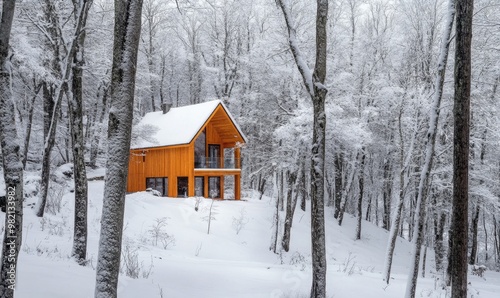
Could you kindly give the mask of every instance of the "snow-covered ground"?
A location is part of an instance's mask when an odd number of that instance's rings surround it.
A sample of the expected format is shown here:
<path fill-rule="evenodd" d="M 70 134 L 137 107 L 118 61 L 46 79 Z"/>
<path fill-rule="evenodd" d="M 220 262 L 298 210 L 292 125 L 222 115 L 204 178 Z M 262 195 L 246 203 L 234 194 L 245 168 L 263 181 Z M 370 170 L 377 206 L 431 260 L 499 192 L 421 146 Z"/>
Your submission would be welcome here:
<path fill-rule="evenodd" d="M 213 202 L 210 234 L 207 234 L 208 222 L 211 200 L 202 199 L 196 212 L 197 199 L 161 198 L 145 192 L 127 195 L 124 234 L 124 250 L 132 263 L 137 255 L 139 277 L 135 279 L 125 275 L 126 268 L 123 264 L 119 284 L 119 297 L 308 297 L 311 279 L 310 264 L 310 214 L 297 208 L 292 231 L 290 252 L 279 255 L 269 251 L 272 229 L 273 206 L 272 199 L 265 197 L 260 201 L 249 192 L 243 201 L 217 201 Z M 89 213 L 88 266 L 82 268 L 69 258 L 72 243 L 73 193 L 63 194 L 61 212 L 56 215 L 46 213 L 43 219 L 37 218 L 30 206 L 25 209 L 23 242 L 19 260 L 16 298 L 48 297 L 53 298 L 90 298 L 93 294 L 104 181 L 89 181 Z M 388 233 L 367 222 L 363 222 L 362 240 L 354 241 L 355 219 L 347 215 L 341 228 L 334 220 L 331 210 L 327 209 L 326 218 L 327 222 L 328 286 L 328 297 L 404 297 L 409 260 L 410 247 L 407 241 L 399 239 L 395 253 L 392 281 L 387 286 L 381 276 Z M 500 292 L 500 273 L 486 271 L 484 278 L 469 276 L 469 290 L 473 297 L 496 298 Z M 419 278 L 416 297 L 450 297 L 449 293 L 439 288 L 435 278 L 432 252 L 428 252 L 426 278 Z M 4 213 L 0 213 L 0 227 L 4 227 Z M 238 234 L 237 222 L 242 223 Z M 99 177 L 102 172 L 90 174 Z"/>

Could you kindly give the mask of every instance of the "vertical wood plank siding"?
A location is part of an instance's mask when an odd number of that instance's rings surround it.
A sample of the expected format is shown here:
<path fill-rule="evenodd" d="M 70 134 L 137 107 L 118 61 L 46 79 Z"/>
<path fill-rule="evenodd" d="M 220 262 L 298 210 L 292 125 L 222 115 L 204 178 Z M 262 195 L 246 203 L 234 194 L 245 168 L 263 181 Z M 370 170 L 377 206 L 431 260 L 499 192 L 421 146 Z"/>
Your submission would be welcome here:
<path fill-rule="evenodd" d="M 243 139 L 226 113 L 220 105 L 208 119 L 204 126 L 189 144 L 172 146 L 138 149 L 132 149 L 129 164 L 129 172 L 127 184 L 127 192 L 145 191 L 146 187 L 146 178 L 153 177 L 168 177 L 168 197 L 177 197 L 177 177 L 188 177 L 188 196 L 194 196 L 195 192 L 194 145 L 196 139 L 204 129 L 206 132 L 206 151 L 208 154 L 208 144 L 220 145 L 220 149 L 221 167 L 223 167 L 224 148 L 231 148 L 235 146 L 237 141 L 243 143 Z M 240 199 L 240 172 L 235 173 L 234 169 L 224 173 L 223 171 L 208 173 L 196 174 L 204 177 L 204 192 L 206 197 L 208 194 L 208 176 L 217 176 L 221 177 L 221 197 L 223 197 L 224 189 L 224 175 L 235 175 L 235 198 Z M 239 149 L 236 149 L 234 157 L 239 158 Z"/>

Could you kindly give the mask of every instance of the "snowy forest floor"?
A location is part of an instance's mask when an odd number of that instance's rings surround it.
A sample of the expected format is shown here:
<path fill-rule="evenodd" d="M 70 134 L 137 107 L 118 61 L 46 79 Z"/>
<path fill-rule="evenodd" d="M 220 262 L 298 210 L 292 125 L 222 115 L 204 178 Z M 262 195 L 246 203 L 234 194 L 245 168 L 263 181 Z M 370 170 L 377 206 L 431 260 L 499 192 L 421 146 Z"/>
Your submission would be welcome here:
<path fill-rule="evenodd" d="M 270 249 L 274 201 L 269 196 L 259 200 L 251 192 L 247 192 L 244 201 L 217 201 L 213 203 L 210 234 L 207 234 L 208 222 L 211 199 L 200 200 L 198 212 L 195 210 L 196 198 L 162 198 L 143 192 L 127 195 L 125 212 L 122 269 L 118 289 L 120 298 L 161 297 L 308 297 L 311 279 L 310 264 L 310 213 L 297 207 L 292 230 L 290 253 L 274 254 Z M 89 181 L 89 213 L 88 266 L 82 267 L 69 258 L 71 252 L 73 229 L 73 195 L 68 188 L 61 195 L 61 209 L 56 215 L 47 213 L 43 219 L 37 218 L 29 205 L 25 207 L 22 248 L 18 265 L 16 298 L 46 297 L 55 298 L 93 298 L 104 181 Z M 392 280 L 388 286 L 382 279 L 381 273 L 383 269 L 388 232 L 363 220 L 362 240 L 354 241 L 356 219 L 346 214 L 343 226 L 339 227 L 332 214 L 332 210 L 326 208 L 327 251 L 328 259 L 327 292 L 329 297 L 389 297 L 400 298 L 404 296 L 410 255 L 410 245 L 406 240 L 398 239 L 394 260 Z M 469 297 L 494 298 L 500 293 L 500 273 L 487 271 L 483 278 L 469 275 Z M 416 297 L 450 297 L 448 291 L 439 289 L 435 274 L 433 252 L 428 252 L 425 278 L 419 277 Z M 3 237 L 4 213 L 0 213 L 0 229 Z M 138 274 L 138 278 L 127 277 L 127 265 L 131 274 Z M 34 204 L 34 197 L 27 200 L 26 205 Z M 88 175 L 102 176 L 102 171 Z"/>

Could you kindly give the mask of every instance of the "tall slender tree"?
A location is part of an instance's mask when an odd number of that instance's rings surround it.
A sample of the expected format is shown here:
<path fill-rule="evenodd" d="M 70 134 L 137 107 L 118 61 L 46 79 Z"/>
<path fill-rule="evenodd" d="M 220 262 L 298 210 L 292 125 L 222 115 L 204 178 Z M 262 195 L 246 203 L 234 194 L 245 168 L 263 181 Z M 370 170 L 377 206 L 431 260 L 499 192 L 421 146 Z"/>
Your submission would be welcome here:
<path fill-rule="evenodd" d="M 325 181 L 324 177 L 325 165 L 325 130 L 326 124 L 325 103 L 326 95 L 328 91 L 325 85 L 327 56 L 327 38 L 328 0 L 317 0 L 316 25 L 316 56 L 314 70 L 311 72 L 306 60 L 297 44 L 297 38 L 288 1 L 284 0 L 276 0 L 277 4 L 282 10 L 288 33 L 288 39 L 290 48 L 296 64 L 301 75 L 306 89 L 313 103 L 313 133 L 311 163 L 311 230 L 312 252 L 312 266 L 313 273 L 310 297 L 326 297 L 326 268 L 327 270 L 325 239 L 324 202 L 324 195 Z"/>
<path fill-rule="evenodd" d="M 87 199 L 88 189 L 84 155 L 85 145 L 83 125 L 83 67 L 85 62 L 84 57 L 85 29 L 85 25 L 87 21 L 88 12 L 92 4 L 92 0 L 73 0 L 73 3 L 75 11 L 76 21 L 80 23 L 77 27 L 81 30 L 75 34 L 76 44 L 76 48 L 74 52 L 72 72 L 72 96 L 69 100 L 70 119 L 73 159 L 73 168 L 75 184 L 74 236 L 73 242 L 72 255 L 80 264 L 84 264 L 86 257 L 87 235 Z"/>
<path fill-rule="evenodd" d="M 452 292 L 451 296 L 455 298 L 467 298 L 467 276 L 468 264 L 467 260 L 468 242 L 468 202 L 469 182 L 468 178 L 469 172 L 469 147 L 470 113 L 471 69 L 471 51 L 473 8 L 473 0 L 457 1 L 456 12 L 456 44 L 455 53 L 454 86 L 455 91 L 453 112 L 454 118 L 453 161 L 453 184 L 452 213 L 450 231 L 450 259 L 449 268 Z"/>
<path fill-rule="evenodd" d="M 12 75 L 11 70 L 11 64 L 9 60 L 9 43 L 15 8 L 15 0 L 4 0 L 2 7 L 0 29 L 0 140 L 2 152 L 4 176 L 6 188 L 6 206 L 5 225 L 2 249 L 2 255 L 0 271 L 0 298 L 13 298 L 15 288 L 18 256 L 21 245 L 22 235 L 23 205 L 23 167 L 21 158 L 19 140 L 16 128 L 15 111 L 14 102 L 12 98 L 11 79 Z"/>
<path fill-rule="evenodd" d="M 417 195 L 417 203 L 415 213 L 415 222 L 412 243 L 412 256 L 406 291 L 406 298 L 411 298 L 415 297 L 415 292 L 418 275 L 421 248 L 424 241 L 424 228 L 426 220 L 426 201 L 428 189 L 430 182 L 430 176 L 434 157 L 435 147 L 443 90 L 447 62 L 451 35 L 455 13 L 455 0 L 450 0 L 447 15 L 447 19 L 443 30 L 443 38 L 440 50 L 440 53 L 435 80 L 435 90 L 430 115 L 429 124 L 425 141 L 425 154 L 418 182 Z"/>
<path fill-rule="evenodd" d="M 141 26 L 142 0 L 116 0 L 115 5 L 115 17 L 112 76 L 111 81 L 111 106 L 108 125 L 108 141 L 104 197 L 96 277 L 95 298 L 116 298 L 120 262 L 126 187 L 127 181 L 130 143 L 133 114 L 135 79 L 138 48 Z"/>

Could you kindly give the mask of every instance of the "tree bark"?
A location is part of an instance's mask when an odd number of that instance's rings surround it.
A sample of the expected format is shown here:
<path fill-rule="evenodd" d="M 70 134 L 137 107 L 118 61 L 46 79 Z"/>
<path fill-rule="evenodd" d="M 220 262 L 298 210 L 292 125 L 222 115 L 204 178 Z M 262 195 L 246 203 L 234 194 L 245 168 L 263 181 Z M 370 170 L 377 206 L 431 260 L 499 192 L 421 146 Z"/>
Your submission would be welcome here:
<path fill-rule="evenodd" d="M 290 10 L 286 1 L 276 0 L 283 13 L 288 33 L 290 49 L 302 78 L 306 89 L 309 94 L 313 104 L 313 131 L 311 165 L 311 230 L 312 252 L 312 284 L 310 296 L 319 298 L 326 297 L 326 268 L 327 270 L 325 239 L 324 204 L 324 189 L 325 181 L 324 177 L 325 163 L 325 129 L 326 125 L 325 104 L 326 95 L 328 91 L 325 86 L 327 55 L 327 38 L 328 0 L 317 0 L 316 27 L 316 53 L 315 66 L 312 74 L 298 46 L 297 41 L 296 32 L 291 19 Z"/>
<path fill-rule="evenodd" d="M 292 172 L 287 175 L 287 180 L 288 184 L 287 193 L 286 212 L 284 226 L 284 230 L 282 240 L 282 247 L 287 253 L 289 250 L 290 241 L 291 235 L 291 228 L 292 226 L 294 213 L 297 201 L 297 196 L 293 197 L 293 190 L 297 177 L 296 173 Z"/>
<path fill-rule="evenodd" d="M 74 233 L 72 252 L 72 256 L 79 264 L 84 265 L 85 263 L 87 247 L 87 215 L 88 193 L 87 177 L 85 165 L 85 148 L 83 122 L 83 67 L 85 63 L 84 56 L 84 46 L 86 33 L 84 28 L 87 20 L 88 12 L 92 4 L 92 0 L 73 0 L 75 11 L 77 14 L 77 21 L 81 23 L 77 27 L 82 30 L 77 33 L 76 49 L 72 58 L 73 61 L 72 92 L 73 97 L 69 99 L 69 106 L 71 133 L 73 160 L 73 168 L 75 188 Z"/>
<path fill-rule="evenodd" d="M 363 152 L 361 158 L 360 165 L 360 169 L 358 178 L 359 194 L 357 204 L 357 224 L 356 231 L 355 240 L 359 240 L 361 239 L 362 217 L 362 206 L 364 190 L 364 171 L 366 154 L 364 152 L 364 147 L 362 150 Z"/>
<path fill-rule="evenodd" d="M 335 189 L 334 196 L 335 194 L 334 205 L 335 206 L 334 217 L 336 219 L 338 219 L 340 211 L 342 198 L 342 188 L 343 166 L 343 155 L 340 151 L 335 154 L 334 164 L 335 168 L 334 185 Z"/>
<path fill-rule="evenodd" d="M 105 185 L 98 258 L 97 262 L 95 298 L 116 298 L 120 261 L 126 189 L 133 113 L 135 80 L 138 47 L 141 25 L 142 0 L 127 0 L 125 1 L 115 1 L 115 18 L 112 75 L 111 84 L 111 106 L 108 125 L 108 141 Z"/>
<path fill-rule="evenodd" d="M 36 84 L 35 79 L 33 79 L 34 91 L 34 92 L 30 107 L 29 107 L 27 124 L 26 127 L 25 139 L 23 153 L 23 160 L 22 158 L 23 169 L 25 169 L 28 156 L 29 148 L 30 141 L 32 128 L 34 109 L 36 99 L 40 90 L 41 90 L 42 84 Z"/>
<path fill-rule="evenodd" d="M 478 226 L 479 222 L 480 208 L 479 201 L 478 201 L 475 209 L 471 224 L 471 233 L 472 237 L 471 242 L 471 247 L 469 260 L 468 264 L 472 265 L 476 264 L 477 253 L 478 245 Z"/>
<path fill-rule="evenodd" d="M 42 174 L 40 188 L 40 197 L 35 207 L 35 212 L 38 217 L 43 217 L 48 193 L 52 149 L 55 143 L 55 139 L 58 119 L 63 95 L 68 92 L 68 82 L 72 73 L 72 62 L 77 50 L 78 34 L 81 32 L 83 24 L 77 20 L 68 52 L 62 61 L 57 61 L 54 63 L 57 67 L 61 75 L 61 79 L 59 84 L 54 90 L 52 86 L 44 86 L 44 90 L 50 90 L 50 100 L 44 92 L 44 102 L 52 106 L 51 114 L 45 116 L 50 117 L 50 124 L 46 120 L 44 128 L 45 135 L 44 148 L 44 152 L 42 162 Z M 59 19 L 55 11 L 54 5 L 51 1 L 46 1 L 47 5 L 47 17 L 54 20 Z M 59 39 L 63 38 L 56 32 L 53 37 Z M 56 54 L 57 59 L 60 59 L 59 54 Z M 65 65 L 63 70 L 60 65 Z M 57 20 L 53 23 L 58 24 Z M 58 53 L 59 49 L 55 51 Z"/>
<path fill-rule="evenodd" d="M 12 98 L 11 81 L 11 67 L 9 59 L 9 44 L 11 31 L 15 8 L 15 0 L 4 0 L 2 4 L 2 8 L 0 28 L 0 137 L 6 194 L 5 226 L 2 247 L 2 254 L 0 270 L 0 298 L 13 298 L 16 284 L 16 278 L 18 258 L 22 240 L 23 202 L 23 168 L 18 141 L 16 126 L 14 102 Z"/>
<path fill-rule="evenodd" d="M 467 298 L 467 253 L 468 247 L 467 243 L 468 237 L 468 197 L 469 137 L 469 133 L 471 74 L 471 44 L 472 34 L 473 0 L 457 1 L 456 32 L 454 87 L 455 91 L 453 112 L 454 118 L 453 161 L 453 197 L 450 238 L 450 264 L 451 296 L 455 298 Z"/>

